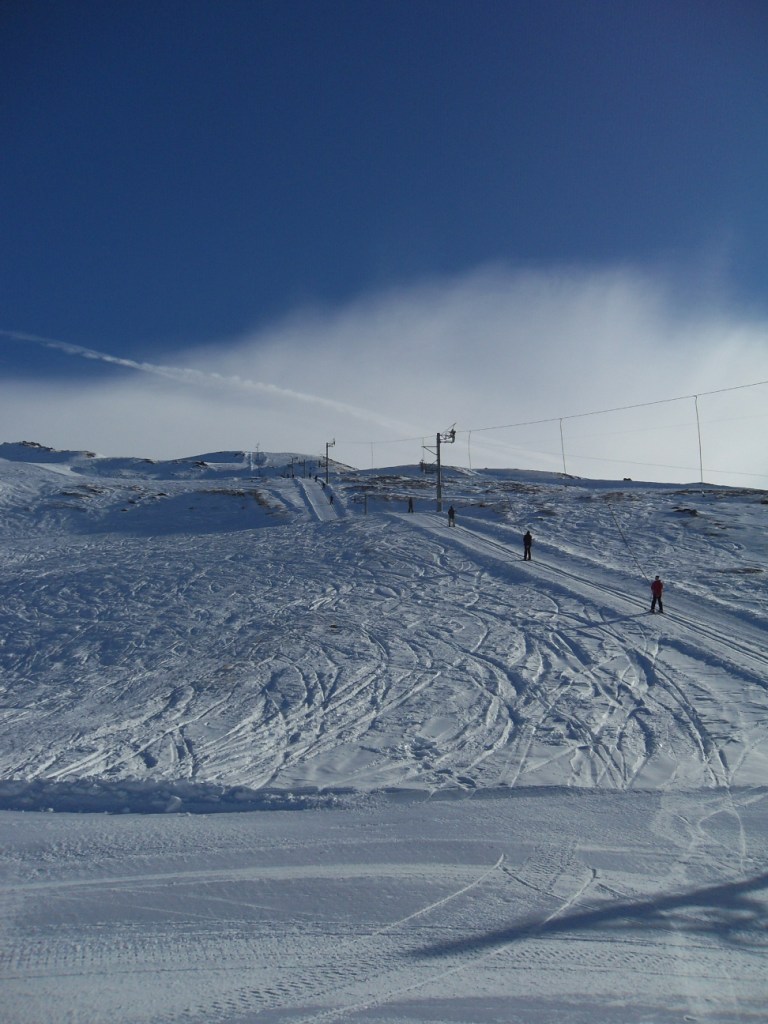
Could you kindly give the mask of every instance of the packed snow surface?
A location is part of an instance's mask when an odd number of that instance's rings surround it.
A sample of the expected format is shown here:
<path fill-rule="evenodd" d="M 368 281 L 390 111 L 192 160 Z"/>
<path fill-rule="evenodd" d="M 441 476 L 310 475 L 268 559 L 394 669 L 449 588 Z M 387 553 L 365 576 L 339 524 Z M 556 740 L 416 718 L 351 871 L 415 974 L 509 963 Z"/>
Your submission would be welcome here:
<path fill-rule="evenodd" d="M 82 1022 L 321 1022 L 508 1024 L 765 1020 L 768 1001 L 768 654 L 768 493 L 753 490 L 586 480 L 516 471 L 445 470 L 442 511 L 437 511 L 435 475 L 412 467 L 362 472 L 295 454 L 210 453 L 168 463 L 98 457 L 22 443 L 0 445 L 0 838 L 0 1019 L 11 1024 Z M 664 579 L 664 614 L 650 614 L 649 582 L 658 573 Z M 523 562 L 522 533 L 533 532 L 533 560 Z"/>

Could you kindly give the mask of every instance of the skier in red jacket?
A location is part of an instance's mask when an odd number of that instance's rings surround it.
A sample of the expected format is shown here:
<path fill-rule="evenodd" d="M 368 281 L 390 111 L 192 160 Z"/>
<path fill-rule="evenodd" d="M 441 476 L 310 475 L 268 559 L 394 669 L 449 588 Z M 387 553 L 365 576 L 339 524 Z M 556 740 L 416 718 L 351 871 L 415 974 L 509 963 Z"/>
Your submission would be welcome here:
<path fill-rule="evenodd" d="M 663 613 L 662 592 L 663 594 L 663 583 L 658 575 L 657 575 L 651 584 L 652 600 L 650 611 L 653 613 L 658 602 L 659 613 Z"/>

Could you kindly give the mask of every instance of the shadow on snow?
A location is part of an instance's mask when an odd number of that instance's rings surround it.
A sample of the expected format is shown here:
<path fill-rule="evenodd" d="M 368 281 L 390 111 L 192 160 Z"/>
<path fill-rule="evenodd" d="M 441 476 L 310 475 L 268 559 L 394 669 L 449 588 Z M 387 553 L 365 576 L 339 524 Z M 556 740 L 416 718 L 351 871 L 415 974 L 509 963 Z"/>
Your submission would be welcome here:
<path fill-rule="evenodd" d="M 768 888 L 768 872 L 747 880 L 725 883 L 668 895 L 661 895 L 633 902 L 613 902 L 588 910 L 572 910 L 561 915 L 542 918 L 527 917 L 515 924 L 483 934 L 421 948 L 413 955 L 437 957 L 456 954 L 487 953 L 521 941 L 595 930 L 621 930 L 687 932 L 715 935 L 722 940 L 745 946 L 765 947 L 768 942 L 768 928 L 765 902 L 750 896 Z"/>

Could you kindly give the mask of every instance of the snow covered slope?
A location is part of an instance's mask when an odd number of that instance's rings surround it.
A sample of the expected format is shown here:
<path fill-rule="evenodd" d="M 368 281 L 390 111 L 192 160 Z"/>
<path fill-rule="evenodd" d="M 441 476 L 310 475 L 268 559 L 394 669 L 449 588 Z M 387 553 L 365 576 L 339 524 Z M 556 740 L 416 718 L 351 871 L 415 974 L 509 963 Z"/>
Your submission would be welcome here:
<path fill-rule="evenodd" d="M 383 473 L 334 472 L 327 490 L 315 464 L 302 457 L 221 453 L 165 464 L 32 450 L 40 464 L 18 461 L 27 449 L 12 446 L 15 460 L 0 462 L 0 540 L 4 570 L 1 587 L 0 798 L 5 806 L 160 806 L 231 799 L 233 789 L 252 806 L 280 795 L 338 791 L 484 789 L 525 785 L 615 788 L 750 786 L 768 779 L 766 632 L 768 626 L 767 501 L 764 492 L 585 481 L 510 472 L 446 473 L 444 504 L 457 507 L 457 529 L 434 511 L 433 479 L 406 468 Z M 647 578 L 659 572 L 665 580 L 666 615 L 650 616 Z M 520 536 L 530 526 L 535 536 L 533 561 L 522 562 Z"/>
<path fill-rule="evenodd" d="M 0 1014 L 3 1024 L 331 1024 L 732 1024 L 765 1020 L 768 893 L 768 556 L 765 492 L 576 480 L 531 473 L 447 471 L 444 504 L 458 510 L 455 530 L 435 510 L 434 479 L 406 466 L 383 473 L 332 467 L 328 488 L 315 460 L 294 454 L 212 453 L 167 464 L 52 451 L 28 445 L 0 446 Z M 666 582 L 664 615 L 650 615 L 648 580 L 659 572 Z M 535 537 L 532 562 L 522 561 L 521 535 L 529 526 Z"/>

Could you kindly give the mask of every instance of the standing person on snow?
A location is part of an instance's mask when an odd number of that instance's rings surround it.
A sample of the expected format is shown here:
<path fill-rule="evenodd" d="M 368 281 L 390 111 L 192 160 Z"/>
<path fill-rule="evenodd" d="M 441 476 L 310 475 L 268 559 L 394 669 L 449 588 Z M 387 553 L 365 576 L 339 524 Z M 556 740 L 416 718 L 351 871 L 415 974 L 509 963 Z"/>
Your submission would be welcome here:
<path fill-rule="evenodd" d="M 455 526 L 455 511 L 452 505 L 448 509 L 448 526 Z"/>
<path fill-rule="evenodd" d="M 650 611 L 653 613 L 658 602 L 659 613 L 663 613 L 663 605 L 662 601 L 663 583 L 658 575 L 657 575 L 651 584 L 652 600 Z"/>
<path fill-rule="evenodd" d="M 531 553 L 532 541 L 533 539 L 529 529 L 525 534 L 523 538 L 524 546 L 524 560 L 531 560 Z"/>

